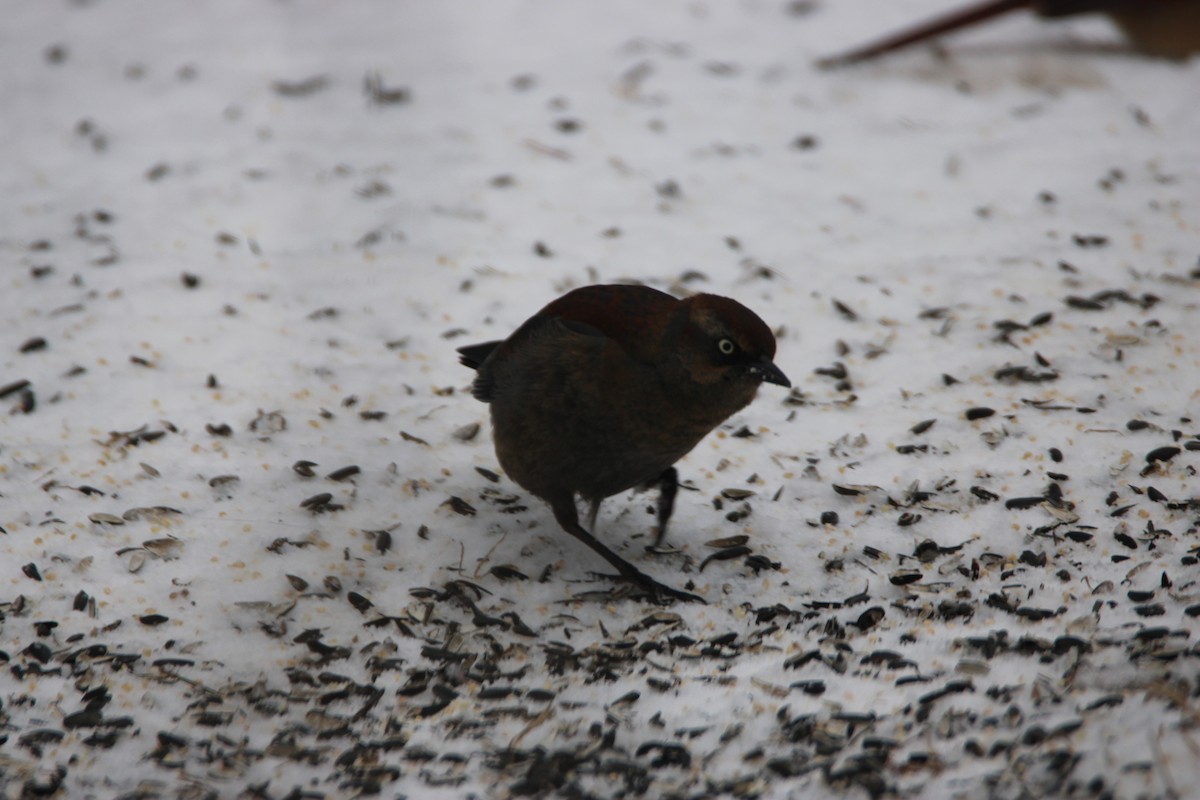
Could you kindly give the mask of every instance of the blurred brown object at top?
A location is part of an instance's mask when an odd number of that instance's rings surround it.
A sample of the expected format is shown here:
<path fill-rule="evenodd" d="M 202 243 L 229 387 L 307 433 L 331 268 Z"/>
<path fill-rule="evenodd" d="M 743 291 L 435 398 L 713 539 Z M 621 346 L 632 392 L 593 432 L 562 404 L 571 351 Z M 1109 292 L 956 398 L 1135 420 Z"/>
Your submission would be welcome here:
<path fill-rule="evenodd" d="M 1133 48 L 1145 54 L 1158 57 L 1181 59 L 1200 51 L 1200 0 L 986 0 L 950 12 L 908 29 L 838 55 L 822 59 L 818 62 L 821 67 L 834 67 L 861 62 L 1018 9 L 1029 9 L 1040 17 L 1049 19 L 1091 13 L 1103 13 L 1110 17 L 1125 34 Z"/>

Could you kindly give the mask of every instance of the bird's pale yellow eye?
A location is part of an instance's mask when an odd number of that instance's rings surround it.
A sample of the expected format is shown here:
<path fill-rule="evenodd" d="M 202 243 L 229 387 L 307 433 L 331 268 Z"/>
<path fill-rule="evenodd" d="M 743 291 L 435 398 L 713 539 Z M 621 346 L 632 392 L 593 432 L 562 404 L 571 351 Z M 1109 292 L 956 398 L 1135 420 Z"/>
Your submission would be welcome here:
<path fill-rule="evenodd" d="M 718 343 L 718 348 L 721 353 L 725 355 L 730 355 L 735 351 L 736 347 L 735 343 L 730 338 L 721 338 Z"/>

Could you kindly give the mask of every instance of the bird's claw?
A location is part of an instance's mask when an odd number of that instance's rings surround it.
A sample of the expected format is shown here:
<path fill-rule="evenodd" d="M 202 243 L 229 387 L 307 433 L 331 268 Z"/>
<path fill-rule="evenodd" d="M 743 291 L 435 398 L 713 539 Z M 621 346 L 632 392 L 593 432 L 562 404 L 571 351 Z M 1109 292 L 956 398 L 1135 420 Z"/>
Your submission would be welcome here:
<path fill-rule="evenodd" d="M 697 595 L 670 587 L 658 582 L 646 575 L 639 573 L 639 577 L 630 579 L 653 596 L 657 600 L 665 597 L 673 600 L 687 602 L 697 602 L 701 604 L 707 604 L 705 600 Z"/>
<path fill-rule="evenodd" d="M 707 605 L 707 601 L 697 595 L 670 587 L 659 582 L 639 571 L 633 570 L 627 572 L 623 571 L 619 574 L 591 573 L 596 577 L 621 582 L 610 591 L 610 599 L 623 599 L 640 590 L 651 597 L 655 602 L 672 601 L 694 602 Z"/>
<path fill-rule="evenodd" d="M 679 590 L 676 590 L 664 587 L 669 596 L 673 599 L 685 602 L 694 602 L 703 605 L 707 605 L 707 602 L 701 597 L 697 595 Z"/>

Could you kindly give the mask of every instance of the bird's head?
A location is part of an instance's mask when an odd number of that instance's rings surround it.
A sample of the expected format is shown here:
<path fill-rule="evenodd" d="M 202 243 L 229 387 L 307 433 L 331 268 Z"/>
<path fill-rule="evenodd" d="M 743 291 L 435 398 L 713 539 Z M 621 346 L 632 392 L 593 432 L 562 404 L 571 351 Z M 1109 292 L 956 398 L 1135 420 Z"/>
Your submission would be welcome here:
<path fill-rule="evenodd" d="M 677 318 L 678 354 L 684 368 L 696 383 L 707 385 L 729 382 L 757 385 L 764 382 L 790 388 L 791 382 L 773 362 L 776 348 L 775 337 L 764 321 L 747 307 L 729 298 L 707 294 L 697 294 L 681 301 Z"/>

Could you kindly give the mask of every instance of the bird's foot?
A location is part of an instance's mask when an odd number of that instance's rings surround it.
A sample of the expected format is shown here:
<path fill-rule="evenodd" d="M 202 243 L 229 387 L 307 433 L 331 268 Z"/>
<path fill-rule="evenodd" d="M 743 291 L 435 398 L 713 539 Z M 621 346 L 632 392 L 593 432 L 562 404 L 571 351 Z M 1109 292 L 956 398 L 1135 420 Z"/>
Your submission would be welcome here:
<path fill-rule="evenodd" d="M 699 596 L 691 593 L 669 587 L 634 569 L 633 574 L 622 575 L 625 579 L 645 590 L 657 600 L 668 598 L 672 600 L 687 602 L 695 602 L 706 604 L 705 600 Z"/>
<path fill-rule="evenodd" d="M 640 572 L 635 571 L 629 572 L 622 571 L 622 574 L 598 573 L 591 573 L 595 577 L 616 581 L 620 584 L 609 591 L 607 599 L 612 600 L 631 598 L 635 595 L 649 595 L 655 602 L 672 601 L 693 602 L 707 604 L 703 597 L 667 586 Z M 582 599 L 582 595 L 576 595 L 576 599 Z"/>

